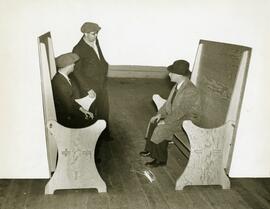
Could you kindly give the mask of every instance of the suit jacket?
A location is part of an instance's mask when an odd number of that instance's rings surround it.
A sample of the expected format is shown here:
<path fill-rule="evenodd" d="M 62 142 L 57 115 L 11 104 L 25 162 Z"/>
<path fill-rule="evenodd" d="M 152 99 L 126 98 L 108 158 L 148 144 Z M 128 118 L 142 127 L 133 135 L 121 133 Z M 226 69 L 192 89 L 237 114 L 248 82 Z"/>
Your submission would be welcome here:
<path fill-rule="evenodd" d="M 176 88 L 177 84 L 173 87 L 167 100 L 158 112 L 161 116 L 165 123 L 164 125 L 158 125 L 155 129 L 151 138 L 151 141 L 157 144 L 165 140 L 170 140 L 176 132 L 178 136 L 183 137 L 187 137 L 182 127 L 183 120 L 192 120 L 197 125 L 200 121 L 201 103 L 199 91 L 189 79 L 185 78 L 184 81 L 177 92 L 172 102 L 172 100 L 174 89 Z"/>
<path fill-rule="evenodd" d="M 102 91 L 106 87 L 106 83 L 108 70 L 108 64 L 104 58 L 97 38 L 96 43 L 98 49 L 99 57 L 97 55 L 94 49 L 85 42 L 82 37 L 78 43 L 73 49 L 73 52 L 77 54 L 81 58 L 75 65 L 74 71 L 72 75 L 75 80 L 78 87 L 80 89 L 81 97 L 85 96 L 90 89 L 93 89 L 97 94 L 97 98 L 98 100 L 99 92 Z"/>
<path fill-rule="evenodd" d="M 90 125 L 94 122 L 93 121 L 85 119 L 85 115 L 78 109 L 82 106 L 75 102 L 75 98 L 79 98 L 78 97 L 70 84 L 69 83 L 64 76 L 59 73 L 56 73 L 52 80 L 52 85 L 55 107 L 56 111 L 57 121 L 62 125 L 66 127 L 73 128 L 80 128 L 85 127 Z"/>

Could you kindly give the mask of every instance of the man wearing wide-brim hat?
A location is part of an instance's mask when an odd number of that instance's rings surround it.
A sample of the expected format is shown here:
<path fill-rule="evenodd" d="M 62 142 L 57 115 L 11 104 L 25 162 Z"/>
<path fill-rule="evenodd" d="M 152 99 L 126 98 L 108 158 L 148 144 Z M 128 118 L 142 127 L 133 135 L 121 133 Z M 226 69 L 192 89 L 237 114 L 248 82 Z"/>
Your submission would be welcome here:
<path fill-rule="evenodd" d="M 97 36 L 101 28 L 98 24 L 91 22 L 85 22 L 81 27 L 81 32 L 84 34 L 80 40 L 73 49 L 73 52 L 79 55 L 80 59 L 76 64 L 74 71 L 72 76 L 76 83 L 80 93 L 81 97 L 84 97 L 91 88 L 96 92 L 96 101 L 94 105 L 95 107 L 95 112 L 97 115 L 97 119 L 103 119 L 107 122 L 107 126 L 105 130 L 102 135 L 106 139 L 110 139 L 108 122 L 109 120 L 109 105 L 107 89 L 107 84 L 108 64 L 105 59 L 101 50 Z"/>
<path fill-rule="evenodd" d="M 167 161 L 168 153 L 167 154 L 168 141 L 171 141 L 174 134 L 181 137 L 187 137 L 182 127 L 182 122 L 185 120 L 192 120 L 195 124 L 199 123 L 200 119 L 200 95 L 198 90 L 190 80 L 191 73 L 189 70 L 189 63 L 184 60 L 177 60 L 171 65 L 166 68 L 168 69 L 171 82 L 176 83 L 172 89 L 167 100 L 159 110 L 157 114 L 151 118 L 148 127 L 146 135 L 146 143 L 144 151 L 140 152 L 140 155 L 144 157 L 150 157 L 154 160 L 145 164 L 148 166 L 153 167 L 162 166 L 166 165 Z"/>

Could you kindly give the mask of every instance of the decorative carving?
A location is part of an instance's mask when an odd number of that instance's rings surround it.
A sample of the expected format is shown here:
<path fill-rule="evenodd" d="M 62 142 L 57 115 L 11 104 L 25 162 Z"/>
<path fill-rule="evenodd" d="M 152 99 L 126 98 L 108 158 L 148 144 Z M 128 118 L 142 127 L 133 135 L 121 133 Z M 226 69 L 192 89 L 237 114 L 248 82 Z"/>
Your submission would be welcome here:
<path fill-rule="evenodd" d="M 231 123 L 227 123 L 223 126 L 213 129 L 204 129 L 196 126 L 190 121 L 184 121 L 183 126 L 187 133 L 189 137 L 191 150 L 190 151 L 190 158 L 188 162 L 187 166 L 183 173 L 178 179 L 176 183 L 176 190 L 181 190 L 187 185 L 220 185 L 224 188 L 229 188 L 230 184 L 229 180 L 225 173 L 224 169 L 223 160 L 223 154 L 224 142 L 229 139 L 226 138 L 232 136 L 230 135 L 223 134 L 229 129 L 233 130 Z"/>
<path fill-rule="evenodd" d="M 213 93 L 215 96 L 223 99 L 230 100 L 230 96 L 231 94 L 228 88 L 224 84 L 213 79 L 208 78 L 207 76 L 203 76 L 202 82 L 205 83 L 205 84 L 207 88 L 206 90 L 209 95 L 209 92 Z"/>
<path fill-rule="evenodd" d="M 94 152 L 96 143 L 99 136 L 101 132 L 105 128 L 106 124 L 104 120 L 98 120 L 96 123 L 89 127 L 82 129 L 73 129 L 71 133 L 70 129 L 69 129 L 62 126 L 55 121 L 49 121 L 53 123 L 53 127 L 50 131 L 56 139 L 58 150 L 61 150 L 58 160 L 58 163 L 55 171 L 52 177 L 46 186 L 45 190 L 45 194 L 53 194 L 55 190 L 59 189 L 92 188 L 97 188 L 99 192 L 106 192 L 106 185 L 100 176 L 96 168 L 94 158 Z"/>
<path fill-rule="evenodd" d="M 79 157 L 77 156 L 82 156 L 82 155 L 86 156 L 90 156 L 91 158 L 91 151 L 89 150 L 68 150 L 66 147 L 65 150 L 61 152 L 63 156 L 64 155 L 66 157 L 71 153 L 73 154 L 73 158 L 76 159 Z"/>
<path fill-rule="evenodd" d="M 70 151 L 68 151 L 66 147 L 65 150 L 61 152 L 63 156 L 64 155 L 66 158 L 69 153 L 70 155 Z"/>

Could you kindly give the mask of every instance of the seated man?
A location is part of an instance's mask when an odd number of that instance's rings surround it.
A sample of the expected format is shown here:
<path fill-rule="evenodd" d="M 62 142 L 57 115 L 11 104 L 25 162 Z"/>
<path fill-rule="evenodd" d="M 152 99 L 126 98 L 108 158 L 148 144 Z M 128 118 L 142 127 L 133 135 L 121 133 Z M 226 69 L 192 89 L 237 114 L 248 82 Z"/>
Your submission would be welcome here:
<path fill-rule="evenodd" d="M 71 128 L 80 128 L 88 126 L 95 122 L 93 119 L 93 114 L 78 104 L 74 99 L 78 97 L 72 87 L 72 80 L 70 80 L 68 76 L 74 69 L 75 62 L 79 60 L 79 56 L 74 53 L 68 53 L 60 56 L 56 58 L 56 66 L 58 71 L 55 75 L 52 80 L 52 86 L 55 105 L 57 120 L 60 124 L 66 127 Z"/>
<path fill-rule="evenodd" d="M 159 110 L 156 115 L 152 117 L 149 123 L 146 135 L 146 143 L 144 151 L 139 154 L 144 157 L 149 156 L 155 160 L 146 163 L 147 166 L 154 167 L 166 165 L 167 161 L 167 151 L 168 141 L 170 141 L 175 133 L 182 137 L 187 137 L 182 127 L 182 122 L 185 120 L 191 120 L 195 123 L 199 121 L 200 105 L 200 95 L 198 90 L 190 80 L 189 80 L 191 73 L 189 70 L 189 63 L 184 60 L 177 60 L 171 65 L 166 69 L 169 71 L 169 76 L 171 81 L 176 83 L 172 89 L 167 100 Z"/>

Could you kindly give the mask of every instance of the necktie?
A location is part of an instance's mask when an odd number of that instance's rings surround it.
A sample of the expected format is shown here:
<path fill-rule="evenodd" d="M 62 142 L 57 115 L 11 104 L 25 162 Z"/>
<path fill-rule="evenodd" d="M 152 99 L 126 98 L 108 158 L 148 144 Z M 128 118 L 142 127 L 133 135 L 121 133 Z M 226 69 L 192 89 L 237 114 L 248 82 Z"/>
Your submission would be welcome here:
<path fill-rule="evenodd" d="M 177 90 L 177 86 L 176 84 L 174 90 L 171 100 L 171 104 L 172 104 L 175 97 L 177 93 L 178 89 Z"/>

